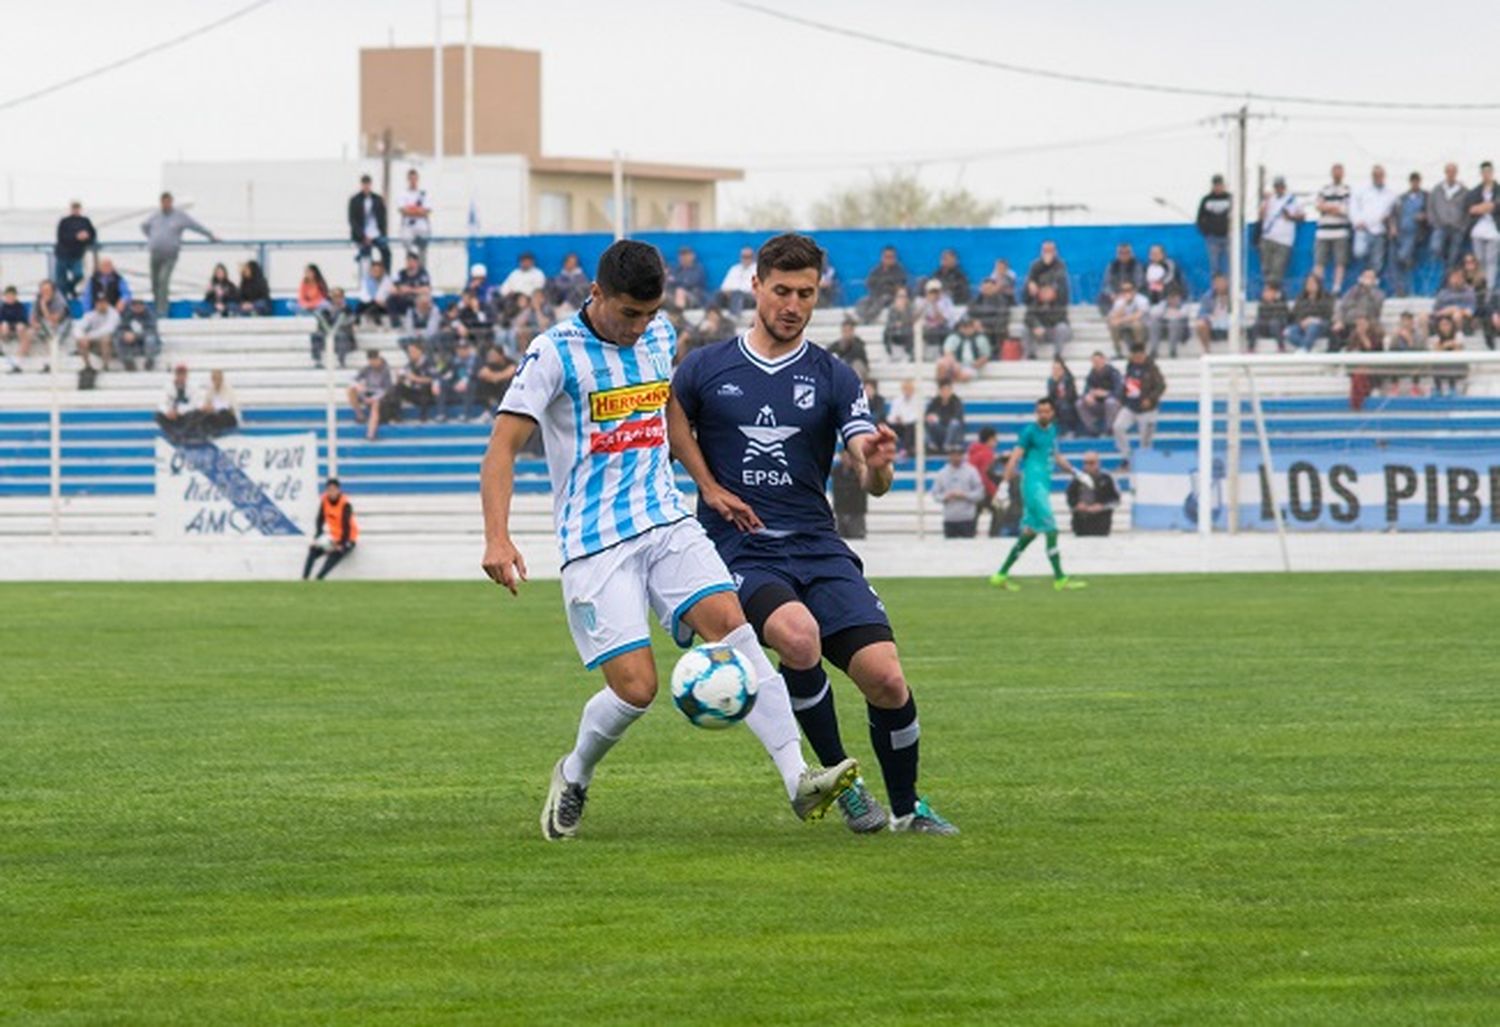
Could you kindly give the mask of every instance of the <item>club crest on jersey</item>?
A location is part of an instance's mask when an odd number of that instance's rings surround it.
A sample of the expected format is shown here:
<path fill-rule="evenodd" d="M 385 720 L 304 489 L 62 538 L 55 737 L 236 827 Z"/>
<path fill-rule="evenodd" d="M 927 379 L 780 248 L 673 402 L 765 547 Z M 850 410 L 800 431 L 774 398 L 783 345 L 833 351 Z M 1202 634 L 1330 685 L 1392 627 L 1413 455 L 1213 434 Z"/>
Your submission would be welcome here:
<path fill-rule="evenodd" d="M 725 382 L 718 387 L 717 396 L 740 397 L 744 395 L 742 388 L 736 384 L 731 382 Z"/>
<path fill-rule="evenodd" d="M 792 478 L 788 470 L 789 464 L 785 449 L 785 441 L 801 432 L 798 426 L 777 426 L 773 409 L 767 404 L 758 411 L 754 425 L 738 427 L 748 440 L 742 461 L 741 478 L 743 484 L 752 486 L 769 485 L 783 486 L 792 484 Z M 743 466 L 768 463 L 776 466 L 770 467 Z"/>
<path fill-rule="evenodd" d="M 816 387 L 814 379 L 796 378 L 793 382 L 793 389 L 792 396 L 794 405 L 799 409 L 810 410 L 816 405 Z"/>

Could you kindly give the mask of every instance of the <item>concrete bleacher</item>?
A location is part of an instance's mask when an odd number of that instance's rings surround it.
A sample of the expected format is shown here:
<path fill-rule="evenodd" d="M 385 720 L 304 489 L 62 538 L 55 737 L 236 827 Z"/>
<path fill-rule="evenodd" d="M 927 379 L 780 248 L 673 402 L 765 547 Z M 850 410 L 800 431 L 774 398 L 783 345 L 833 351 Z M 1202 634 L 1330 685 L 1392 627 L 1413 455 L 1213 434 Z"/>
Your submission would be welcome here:
<path fill-rule="evenodd" d="M 114 535 L 150 533 L 156 432 L 152 415 L 168 382 L 168 367 L 182 360 L 193 369 L 195 387 L 208 370 L 221 367 L 241 398 L 247 433 L 314 431 L 320 440 L 321 472 L 327 469 L 325 405 L 331 385 L 338 405 L 338 469 L 348 491 L 358 498 L 364 530 L 374 535 L 473 534 L 480 530 L 476 479 L 489 428 L 481 422 L 389 425 L 377 442 L 367 442 L 344 402 L 344 391 L 363 355 L 352 355 L 349 369 L 315 369 L 308 350 L 309 319 L 279 317 L 206 321 L 174 320 L 164 323 L 161 363 L 154 372 L 107 371 L 92 392 L 73 391 L 74 357 L 63 360 L 62 480 L 66 532 Z M 1456 440 L 1500 432 L 1500 398 L 1493 375 L 1478 377 L 1467 397 L 1376 399 L 1361 414 L 1348 411 L 1348 377 L 1330 367 L 1309 372 L 1272 374 L 1260 381 L 1273 439 L 1414 438 Z M 50 374 L 0 376 L 0 534 L 29 535 L 48 531 Z M 978 379 L 960 387 L 971 433 L 984 425 L 996 426 L 1004 442 L 1028 420 L 1047 373 L 1047 361 L 993 362 Z M 1198 348 L 1194 341 L 1180 359 L 1160 361 L 1168 386 L 1155 444 L 1166 449 L 1196 445 Z M 550 532 L 545 464 L 530 458 L 519 467 L 516 532 L 543 535 Z M 910 532 L 916 525 L 915 462 L 907 459 L 898 468 L 896 493 L 871 505 L 871 532 Z M 1107 331 L 1095 309 L 1081 305 L 1071 311 L 1075 337 L 1064 354 L 1081 382 L 1091 351 L 1109 348 Z M 878 324 L 863 327 L 874 377 L 889 398 L 913 369 L 911 363 L 885 357 Z M 380 347 L 398 369 L 402 363 L 393 332 L 361 330 L 360 349 Z M 1064 451 L 1073 457 L 1097 447 L 1110 468 L 1117 462 L 1111 439 L 1065 439 Z M 811 332 L 814 339 L 835 338 L 842 310 L 819 310 Z M 1058 478 L 1053 491 L 1060 511 L 1063 481 Z M 1116 523 L 1128 527 L 1128 503 Z M 1421 308 L 1421 300 L 1398 302 L 1406 308 Z"/>

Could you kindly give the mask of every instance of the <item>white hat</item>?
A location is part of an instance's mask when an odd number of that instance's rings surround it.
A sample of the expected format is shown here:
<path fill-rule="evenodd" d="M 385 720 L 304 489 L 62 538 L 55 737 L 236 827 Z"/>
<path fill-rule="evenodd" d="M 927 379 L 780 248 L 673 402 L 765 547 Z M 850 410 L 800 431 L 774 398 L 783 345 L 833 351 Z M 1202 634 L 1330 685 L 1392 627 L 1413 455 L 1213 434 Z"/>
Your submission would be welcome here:
<path fill-rule="evenodd" d="M 487 267 L 482 263 L 474 263 L 469 270 L 470 277 L 485 277 L 487 274 Z"/>

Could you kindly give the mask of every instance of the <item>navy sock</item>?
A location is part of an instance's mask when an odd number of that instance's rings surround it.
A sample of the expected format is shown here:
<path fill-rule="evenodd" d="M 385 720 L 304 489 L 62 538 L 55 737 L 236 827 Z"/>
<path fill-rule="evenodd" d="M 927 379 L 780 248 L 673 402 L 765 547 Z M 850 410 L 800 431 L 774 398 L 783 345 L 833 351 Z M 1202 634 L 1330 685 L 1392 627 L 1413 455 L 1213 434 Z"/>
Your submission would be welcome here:
<path fill-rule="evenodd" d="M 782 664 L 778 668 L 786 682 L 794 713 L 804 735 L 821 763 L 826 766 L 834 765 L 847 758 L 840 736 L 832 691 L 821 662 L 809 669 L 797 670 Z"/>
<path fill-rule="evenodd" d="M 886 709 L 867 704 L 871 740 L 880 765 L 893 816 L 905 816 L 913 812 L 917 797 L 916 787 L 919 757 L 919 726 L 914 698 L 909 694 L 907 703 L 899 709 Z"/>

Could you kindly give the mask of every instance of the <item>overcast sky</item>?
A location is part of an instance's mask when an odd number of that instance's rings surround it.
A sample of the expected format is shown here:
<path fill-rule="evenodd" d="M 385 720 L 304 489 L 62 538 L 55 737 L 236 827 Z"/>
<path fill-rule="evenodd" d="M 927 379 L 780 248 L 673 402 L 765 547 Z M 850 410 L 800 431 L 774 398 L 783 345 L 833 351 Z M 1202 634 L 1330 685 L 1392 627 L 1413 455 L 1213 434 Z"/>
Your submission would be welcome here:
<path fill-rule="evenodd" d="M 544 150 L 553 155 L 604 156 L 617 147 L 636 158 L 745 166 L 748 181 L 725 190 L 726 217 L 743 201 L 781 197 L 800 212 L 829 188 L 910 166 L 936 187 L 961 186 L 1011 206 L 1055 200 L 1089 205 L 1074 221 L 1172 220 L 1193 208 L 1209 174 L 1225 164 L 1225 140 L 1210 120 L 1231 103 L 1050 82 L 889 49 L 780 22 L 715 0 L 572 0 L 564 5 L 474 0 L 476 43 L 540 49 L 544 57 Z M 0 206 L 61 206 L 74 194 L 97 206 L 145 205 L 159 186 L 162 161 L 353 156 L 357 139 L 357 52 L 363 46 L 432 44 L 435 6 L 427 0 L 275 0 L 231 25 L 89 82 L 1 112 Z M 1028 5 L 959 0 L 898 3 L 885 0 L 762 0 L 769 7 L 937 48 L 1059 70 L 1183 85 L 1376 100 L 1500 102 L 1500 80 L 1481 40 L 1495 13 L 1477 2 L 1433 8 L 1368 0 L 1351 20 L 1348 5 L 1264 0 L 1232 23 L 1218 4 L 1169 0 L 1143 5 L 1067 0 Z M 1500 152 L 1500 111 L 1421 113 L 1374 110 L 1351 112 L 1279 104 L 1256 106 L 1273 117 L 1256 123 L 1252 160 L 1290 175 L 1295 189 L 1317 188 L 1331 159 L 1345 160 L 1356 183 L 1380 160 L 1401 183 L 1412 168 L 1435 178 L 1445 158 L 1458 160 L 1468 181 L 1478 160 Z M 5 59 L 0 62 L 0 103 L 217 19 L 248 0 L 152 0 L 147 4 L 54 0 L 20 5 L 6 19 Z M 445 34 L 461 39 L 463 0 L 446 0 Z M 1047 146 L 1129 133 L 1141 138 L 1072 149 Z"/>

